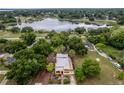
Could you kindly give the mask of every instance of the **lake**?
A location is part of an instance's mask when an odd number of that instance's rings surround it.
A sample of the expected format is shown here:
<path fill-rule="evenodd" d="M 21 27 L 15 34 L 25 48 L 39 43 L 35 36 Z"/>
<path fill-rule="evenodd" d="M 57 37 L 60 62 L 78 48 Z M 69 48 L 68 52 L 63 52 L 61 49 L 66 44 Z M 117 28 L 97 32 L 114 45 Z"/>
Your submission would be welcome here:
<path fill-rule="evenodd" d="M 94 29 L 107 27 L 109 27 L 105 25 L 107 24 L 101 25 L 90 24 L 80 23 L 74 23 L 67 21 L 61 21 L 57 19 L 53 18 L 45 18 L 47 19 L 43 19 L 42 21 L 37 21 L 30 23 L 22 23 L 20 26 L 19 24 L 17 25 L 19 28 L 23 28 L 24 27 L 29 26 L 36 30 L 44 30 L 49 31 L 53 30 L 58 31 L 66 31 L 70 29 L 72 30 L 78 27 L 83 27 L 87 29 Z"/>

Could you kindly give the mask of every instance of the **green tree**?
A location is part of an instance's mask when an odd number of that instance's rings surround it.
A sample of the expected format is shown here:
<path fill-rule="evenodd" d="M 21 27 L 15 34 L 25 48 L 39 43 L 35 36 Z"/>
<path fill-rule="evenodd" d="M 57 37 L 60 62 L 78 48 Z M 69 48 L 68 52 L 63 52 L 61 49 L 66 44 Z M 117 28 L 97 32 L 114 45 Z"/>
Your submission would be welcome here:
<path fill-rule="evenodd" d="M 80 34 L 82 34 L 87 30 L 84 28 L 79 28 L 79 27 L 75 29 L 75 33 L 76 32 Z"/>
<path fill-rule="evenodd" d="M 55 54 L 56 53 L 63 53 L 65 49 L 66 48 L 62 45 L 59 46 L 54 49 Z"/>
<path fill-rule="evenodd" d="M 47 66 L 47 71 L 49 72 L 53 72 L 54 68 L 54 64 L 53 63 L 49 63 Z"/>
<path fill-rule="evenodd" d="M 27 84 L 30 79 L 41 71 L 44 71 L 46 68 L 46 63 L 47 65 L 46 61 L 46 57 L 43 55 L 38 54 L 34 54 L 33 50 L 29 49 L 24 49 L 26 50 L 22 50 L 16 53 L 15 52 L 14 58 L 15 56 L 16 60 L 14 63 L 13 62 L 8 73 L 7 74 L 7 78 L 11 80 L 15 80 L 17 83 L 18 84 Z"/>
<path fill-rule="evenodd" d="M 23 39 L 24 41 L 28 46 L 33 44 L 35 42 L 36 36 L 34 33 L 28 33 L 21 35 L 20 39 L 21 37 L 22 41 Z"/>
<path fill-rule="evenodd" d="M 88 39 L 88 40 L 94 44 L 101 43 L 105 43 L 106 41 L 105 37 L 102 35 L 97 35 L 93 36 L 89 36 Z"/>
<path fill-rule="evenodd" d="M 120 16 L 119 18 L 118 16 L 117 22 L 118 24 L 123 25 L 124 25 L 124 16 Z"/>
<path fill-rule="evenodd" d="M 82 71 L 83 71 L 85 76 L 88 77 L 95 77 L 95 76 L 99 75 L 101 70 L 99 65 L 98 62 L 94 61 L 96 60 L 86 59 L 82 66 Z"/>
<path fill-rule="evenodd" d="M 16 27 L 13 27 L 10 31 L 14 33 L 16 33 L 20 32 L 20 28 Z"/>
<path fill-rule="evenodd" d="M 111 45 L 119 49 L 124 49 L 124 31 L 120 31 L 120 32 L 115 33 L 117 34 L 112 35 L 110 39 Z"/>
<path fill-rule="evenodd" d="M 76 80 L 80 82 L 83 82 L 85 78 L 85 76 L 81 68 L 76 68 L 75 73 Z"/>
<path fill-rule="evenodd" d="M 71 49 L 70 49 L 68 53 L 70 55 L 68 56 L 74 57 L 76 53 L 75 50 Z"/>
<path fill-rule="evenodd" d="M 0 25 L 0 30 L 4 30 L 5 29 L 5 25 L 1 24 Z"/>
<path fill-rule="evenodd" d="M 63 41 L 60 35 L 61 34 L 54 34 L 56 35 L 52 36 L 51 41 L 52 45 L 55 47 L 59 46 L 59 45 L 63 44 Z"/>
<path fill-rule="evenodd" d="M 8 40 L 6 39 L 0 39 L 0 43 L 7 43 Z"/>
<path fill-rule="evenodd" d="M 50 38 L 56 34 L 57 33 L 53 30 L 54 31 L 50 31 L 48 34 L 49 39 Z"/>
<path fill-rule="evenodd" d="M 3 64 L 6 60 L 7 59 L 1 58 L 0 59 L 0 64 Z"/>
<path fill-rule="evenodd" d="M 4 53 L 5 51 L 5 44 L 1 43 L 0 44 L 0 53 Z"/>
<path fill-rule="evenodd" d="M 34 31 L 32 27 L 26 27 L 22 28 L 21 32 L 33 32 Z"/>
<path fill-rule="evenodd" d="M 124 80 L 124 72 L 120 72 L 118 76 L 119 81 L 120 80 Z"/>
<path fill-rule="evenodd" d="M 87 53 L 87 50 L 84 45 L 81 39 L 82 38 L 75 37 L 71 37 L 73 38 L 69 38 L 68 43 L 70 49 L 74 49 L 76 53 L 76 54 L 81 55 L 83 55 Z"/>
<path fill-rule="evenodd" d="M 19 59 L 20 60 L 16 60 L 16 62 L 14 62 L 11 66 L 10 70 L 7 74 L 7 78 L 10 79 L 12 79 L 16 81 L 18 85 L 19 84 L 27 84 L 29 80 L 30 80 L 32 76 L 36 74 L 40 69 L 40 65 L 38 64 L 37 60 L 33 59 L 35 60 L 31 60 Z"/>
<path fill-rule="evenodd" d="M 89 19 L 89 21 L 94 21 L 95 20 L 93 16 L 90 16 Z"/>
<path fill-rule="evenodd" d="M 14 54 L 14 57 L 17 59 L 33 59 L 35 54 L 34 55 L 34 51 L 31 49 L 23 49 L 19 51 Z"/>
<path fill-rule="evenodd" d="M 96 29 L 91 29 L 88 31 L 90 35 L 99 35 L 105 33 L 110 32 L 110 28 L 106 28 L 108 27 L 104 28 L 100 28 Z"/>
<path fill-rule="evenodd" d="M 53 49 L 49 43 L 45 40 L 41 39 L 43 40 L 41 40 L 36 44 L 33 46 L 33 51 L 34 49 L 35 54 L 40 54 L 41 55 L 48 56 L 48 54 L 50 54 L 53 50 Z"/>
<path fill-rule="evenodd" d="M 24 42 L 18 41 L 8 41 L 5 47 L 5 51 L 13 54 L 14 53 L 21 50 L 26 48 L 26 46 Z"/>

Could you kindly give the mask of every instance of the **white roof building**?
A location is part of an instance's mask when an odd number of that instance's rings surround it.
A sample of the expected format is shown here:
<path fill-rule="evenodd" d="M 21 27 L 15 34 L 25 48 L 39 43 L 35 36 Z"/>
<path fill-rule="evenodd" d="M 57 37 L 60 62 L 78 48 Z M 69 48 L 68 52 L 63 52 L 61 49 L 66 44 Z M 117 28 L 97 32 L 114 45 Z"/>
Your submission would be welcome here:
<path fill-rule="evenodd" d="M 57 54 L 56 57 L 55 72 L 57 74 L 61 74 L 61 73 L 65 74 L 66 73 L 70 73 L 70 71 L 73 71 L 73 68 L 71 60 L 68 55 L 69 54 Z"/>

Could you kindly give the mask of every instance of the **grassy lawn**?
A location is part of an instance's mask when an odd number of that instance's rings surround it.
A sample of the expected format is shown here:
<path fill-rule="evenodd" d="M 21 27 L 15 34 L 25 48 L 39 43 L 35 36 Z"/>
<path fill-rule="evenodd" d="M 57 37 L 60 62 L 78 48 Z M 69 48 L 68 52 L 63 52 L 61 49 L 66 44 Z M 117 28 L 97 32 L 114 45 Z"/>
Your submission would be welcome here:
<path fill-rule="evenodd" d="M 16 38 L 20 37 L 21 33 L 14 34 L 10 32 L 6 31 L 1 31 L 0 34 L 0 38 Z"/>
<path fill-rule="evenodd" d="M 83 84 L 87 84 L 85 85 L 89 84 L 93 85 L 91 84 L 124 84 L 124 81 L 119 81 L 117 78 L 119 71 L 114 67 L 113 66 L 108 60 L 103 57 L 102 57 L 97 53 L 93 51 L 92 52 L 90 51 L 89 50 L 88 54 L 83 57 L 75 57 L 74 60 L 75 67 L 81 67 L 85 59 L 89 58 L 95 60 L 97 59 L 95 58 L 99 58 L 100 59 L 99 63 L 101 68 L 101 72 L 99 76 L 95 78 L 86 79 L 83 83 Z"/>
<path fill-rule="evenodd" d="M 12 33 L 8 31 L 0 31 L 0 38 L 18 38 L 24 33 Z M 47 35 L 47 33 L 36 33 L 37 37 L 42 37 Z"/>
<path fill-rule="evenodd" d="M 0 73 L 0 82 L 4 79 L 4 75 L 1 75 Z"/>
<path fill-rule="evenodd" d="M 112 34 L 115 34 L 121 31 L 124 31 L 124 26 L 120 26 L 120 25 L 115 29 L 113 30 Z"/>
<path fill-rule="evenodd" d="M 8 70 L 8 68 L 1 64 L 0 66 L 0 70 Z"/>
<path fill-rule="evenodd" d="M 101 50 L 106 53 L 110 56 L 116 59 L 117 61 L 122 58 L 124 54 L 124 50 L 119 50 L 110 46 L 109 46 L 102 44 L 98 44 L 96 45 L 97 49 Z"/>

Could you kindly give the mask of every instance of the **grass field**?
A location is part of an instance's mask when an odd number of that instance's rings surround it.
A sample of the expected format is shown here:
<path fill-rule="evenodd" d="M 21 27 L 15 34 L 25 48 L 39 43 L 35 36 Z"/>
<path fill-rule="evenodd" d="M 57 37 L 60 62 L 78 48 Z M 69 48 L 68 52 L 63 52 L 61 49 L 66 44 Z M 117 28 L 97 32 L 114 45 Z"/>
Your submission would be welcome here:
<path fill-rule="evenodd" d="M 9 69 L 2 64 L 0 64 L 0 70 L 7 70 Z"/>
<path fill-rule="evenodd" d="M 94 84 L 93 85 L 101 84 L 99 85 L 104 84 L 104 85 L 107 84 L 107 85 L 110 84 L 108 85 L 115 84 L 124 84 L 124 81 L 119 81 L 117 78 L 119 72 L 108 60 L 104 58 L 99 55 L 97 55 L 99 54 L 93 51 L 92 52 L 90 51 L 89 50 L 88 54 L 83 57 L 75 57 L 74 60 L 75 67 L 81 67 L 85 59 L 89 58 L 95 60 L 97 59 L 95 58 L 99 58 L 100 59 L 99 63 L 101 68 L 101 72 L 99 76 L 95 78 L 86 79 L 86 80 L 82 83 L 87 85 L 92 84 L 90 85 Z"/>
<path fill-rule="evenodd" d="M 102 50 L 104 52 L 108 55 L 117 60 L 118 62 L 118 60 L 123 58 L 124 52 L 124 50 L 119 50 L 110 46 L 109 46 L 102 44 L 97 44 L 96 46 L 98 50 Z"/>
<path fill-rule="evenodd" d="M 0 31 L 0 38 L 18 38 L 24 33 L 12 33 L 8 31 Z M 47 35 L 47 33 L 36 33 L 37 37 L 43 37 Z"/>
<path fill-rule="evenodd" d="M 120 26 L 120 25 L 115 29 L 113 30 L 112 34 L 115 34 L 119 32 L 124 31 L 124 26 Z"/>

